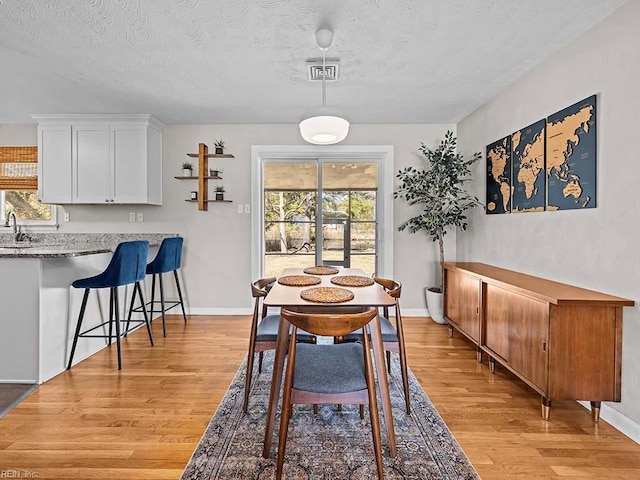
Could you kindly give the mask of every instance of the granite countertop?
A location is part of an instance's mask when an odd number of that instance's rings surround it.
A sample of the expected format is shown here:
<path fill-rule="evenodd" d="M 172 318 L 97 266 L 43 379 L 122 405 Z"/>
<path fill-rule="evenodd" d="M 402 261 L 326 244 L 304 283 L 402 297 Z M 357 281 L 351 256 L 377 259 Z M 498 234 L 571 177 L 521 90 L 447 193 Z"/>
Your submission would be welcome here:
<path fill-rule="evenodd" d="M 13 234 L 2 232 L 0 236 L 0 259 L 5 258 L 61 258 L 114 252 L 117 245 L 123 241 L 140 240 L 148 240 L 151 246 L 158 246 L 164 238 L 178 236 L 176 233 L 124 233 L 120 234 L 108 233 L 71 233 L 31 234 L 31 241 L 15 242 Z"/>

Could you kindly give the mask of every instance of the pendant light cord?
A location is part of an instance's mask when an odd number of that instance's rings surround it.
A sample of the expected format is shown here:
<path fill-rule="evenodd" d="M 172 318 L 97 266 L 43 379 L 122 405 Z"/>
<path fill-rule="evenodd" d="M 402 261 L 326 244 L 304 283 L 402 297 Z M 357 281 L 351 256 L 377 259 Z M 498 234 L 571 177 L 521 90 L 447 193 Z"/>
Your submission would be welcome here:
<path fill-rule="evenodd" d="M 322 106 L 326 106 L 326 53 L 326 49 L 323 49 L 323 58 L 322 79 Z"/>

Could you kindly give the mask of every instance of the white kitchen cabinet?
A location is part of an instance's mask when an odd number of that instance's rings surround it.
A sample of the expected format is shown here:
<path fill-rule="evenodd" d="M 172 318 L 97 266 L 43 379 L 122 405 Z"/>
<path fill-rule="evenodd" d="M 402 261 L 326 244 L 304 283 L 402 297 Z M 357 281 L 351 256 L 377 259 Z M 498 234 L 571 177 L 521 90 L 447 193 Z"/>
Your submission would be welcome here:
<path fill-rule="evenodd" d="M 161 124 L 150 115 L 34 115 L 39 122 L 39 199 L 46 203 L 96 204 L 162 204 L 162 192 Z M 68 145 L 68 151 L 62 145 Z"/>

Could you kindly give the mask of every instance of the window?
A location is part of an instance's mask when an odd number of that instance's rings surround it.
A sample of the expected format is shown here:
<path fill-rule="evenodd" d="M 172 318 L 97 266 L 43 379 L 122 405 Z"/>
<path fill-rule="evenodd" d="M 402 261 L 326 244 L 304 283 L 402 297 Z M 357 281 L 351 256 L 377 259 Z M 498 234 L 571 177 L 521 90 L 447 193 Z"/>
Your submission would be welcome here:
<path fill-rule="evenodd" d="M 1 146 L 0 151 L 0 219 L 4 222 L 11 211 L 15 211 L 19 223 L 25 225 L 47 225 L 56 223 L 55 208 L 48 204 L 43 204 L 38 201 L 37 194 L 38 179 L 37 174 L 37 146 Z"/>

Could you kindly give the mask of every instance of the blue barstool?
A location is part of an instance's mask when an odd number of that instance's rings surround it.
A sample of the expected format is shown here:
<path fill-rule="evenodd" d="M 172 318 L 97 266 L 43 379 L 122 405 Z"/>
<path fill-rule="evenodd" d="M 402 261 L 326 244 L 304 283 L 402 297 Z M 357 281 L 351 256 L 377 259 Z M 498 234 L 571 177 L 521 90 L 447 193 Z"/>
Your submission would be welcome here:
<path fill-rule="evenodd" d="M 118 292 L 118 287 L 135 283 L 127 326 L 123 335 L 128 334 L 131 313 L 136 293 L 138 294 L 145 320 L 133 320 L 137 322 L 145 322 L 152 347 L 153 341 L 149 320 L 147 315 L 140 285 L 140 281 L 144 280 L 149 249 L 149 241 L 131 241 L 120 243 L 116 249 L 107 268 L 101 273 L 95 276 L 76 280 L 71 284 L 75 288 L 81 288 L 85 289 L 67 369 L 71 368 L 78 339 L 80 337 L 108 338 L 109 346 L 111 343 L 113 328 L 115 323 L 118 364 L 118 370 L 121 370 L 120 327 Z M 110 288 L 109 320 L 81 333 L 81 328 L 89 293 L 91 289 Z M 109 335 L 89 334 L 108 323 L 109 325 Z"/>
<path fill-rule="evenodd" d="M 181 306 L 184 322 L 186 323 L 187 319 L 177 271 L 181 266 L 181 259 L 183 243 L 183 237 L 171 237 L 163 239 L 161 244 L 154 260 L 147 265 L 146 270 L 147 275 L 152 275 L 151 300 L 149 303 L 151 318 L 153 321 L 153 312 L 161 312 L 162 316 L 163 336 L 166 337 L 166 317 L 165 312 L 178 305 Z M 162 274 L 173 272 L 179 301 L 172 300 L 167 302 L 164 295 L 163 280 Z M 160 301 L 155 300 L 156 275 L 158 277 Z M 154 305 L 160 303 L 160 310 L 155 310 Z M 141 311 L 138 307 L 132 311 Z"/>

